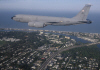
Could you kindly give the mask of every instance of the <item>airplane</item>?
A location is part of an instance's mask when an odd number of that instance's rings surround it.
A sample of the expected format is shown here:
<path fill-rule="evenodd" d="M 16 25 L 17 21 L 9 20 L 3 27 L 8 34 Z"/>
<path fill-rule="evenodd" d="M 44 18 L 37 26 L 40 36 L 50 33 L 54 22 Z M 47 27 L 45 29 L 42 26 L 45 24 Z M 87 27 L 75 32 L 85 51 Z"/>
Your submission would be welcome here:
<path fill-rule="evenodd" d="M 91 20 L 87 19 L 88 14 L 91 6 L 91 4 L 86 4 L 83 8 L 76 16 L 72 18 L 58 17 L 43 16 L 33 15 L 29 15 L 19 14 L 12 17 L 10 18 L 18 22 L 28 23 L 28 26 L 33 27 L 42 28 L 48 25 L 58 25 L 62 26 L 60 25 L 66 26 L 71 25 L 84 24 L 90 24 L 93 22 Z"/>

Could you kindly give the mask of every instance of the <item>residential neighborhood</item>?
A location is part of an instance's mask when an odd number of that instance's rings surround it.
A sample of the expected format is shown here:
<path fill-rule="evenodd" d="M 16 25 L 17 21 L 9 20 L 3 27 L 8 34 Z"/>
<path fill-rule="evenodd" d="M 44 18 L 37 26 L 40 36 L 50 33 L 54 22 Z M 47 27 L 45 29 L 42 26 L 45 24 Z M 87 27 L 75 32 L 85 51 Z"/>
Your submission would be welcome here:
<path fill-rule="evenodd" d="M 5 29 L 5 31 L 0 30 L 0 69 L 3 70 L 39 70 L 40 67 L 48 60 L 48 62 L 45 69 L 54 70 L 65 70 L 63 69 L 70 70 L 100 70 L 100 67 L 99 54 L 95 55 L 95 53 L 100 52 L 99 50 L 97 50 L 96 45 L 95 45 L 90 48 L 91 47 L 85 47 L 75 48 L 71 50 L 65 51 L 63 51 L 59 53 L 60 50 L 72 47 L 72 46 L 81 45 L 85 44 L 85 43 L 81 41 L 77 41 L 77 38 L 79 38 L 83 40 L 89 41 L 88 43 L 92 42 L 95 43 L 100 41 L 100 34 L 94 33 L 88 33 L 70 32 L 57 31 L 41 30 L 32 30 L 30 29 L 26 31 L 23 29 L 24 30 L 20 29 L 17 30 L 21 30 L 20 31 L 16 31 L 17 29 L 9 29 Z M 94 41 L 90 41 L 85 38 L 91 39 Z M 89 54 L 89 56 L 87 51 L 87 50 L 90 51 Z M 91 48 L 94 50 L 91 52 Z M 94 51 L 96 50 L 98 51 L 92 53 Z M 74 36 L 75 36 L 75 38 L 71 37 Z M 53 57 L 51 58 L 51 57 L 51 56 L 55 56 Z M 50 57 L 51 59 L 49 60 L 49 59 Z M 95 58 L 93 57 L 96 56 Z M 93 49 L 94 47 L 95 49 Z M 84 49 L 84 53 L 83 51 Z M 12 31 L 9 31 L 10 30 Z M 74 50 L 75 49 L 77 50 Z"/>

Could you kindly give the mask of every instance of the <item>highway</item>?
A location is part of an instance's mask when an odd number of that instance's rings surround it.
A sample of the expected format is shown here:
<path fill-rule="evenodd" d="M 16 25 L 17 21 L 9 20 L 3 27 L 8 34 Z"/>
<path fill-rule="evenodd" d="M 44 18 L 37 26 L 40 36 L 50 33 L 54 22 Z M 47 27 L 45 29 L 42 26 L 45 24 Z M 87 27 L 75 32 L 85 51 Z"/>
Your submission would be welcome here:
<path fill-rule="evenodd" d="M 72 46 L 66 48 L 64 47 L 60 49 L 56 52 L 51 54 L 51 56 L 47 59 L 46 60 L 40 67 L 38 70 L 45 70 L 46 69 L 48 64 L 49 64 L 49 60 L 50 62 L 57 54 L 62 52 L 65 51 L 75 48 L 80 47 L 89 46 L 97 44 L 100 44 L 100 42 L 96 42 L 98 43 L 91 43 L 82 45 Z"/>

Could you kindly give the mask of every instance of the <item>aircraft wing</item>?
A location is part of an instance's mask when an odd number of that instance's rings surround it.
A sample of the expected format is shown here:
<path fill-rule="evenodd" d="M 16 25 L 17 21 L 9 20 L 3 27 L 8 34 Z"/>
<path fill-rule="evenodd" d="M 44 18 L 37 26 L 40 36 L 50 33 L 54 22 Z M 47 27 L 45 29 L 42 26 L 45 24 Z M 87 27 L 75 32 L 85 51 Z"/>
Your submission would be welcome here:
<path fill-rule="evenodd" d="M 42 28 L 46 26 L 44 22 L 28 22 L 28 26 L 33 27 Z"/>

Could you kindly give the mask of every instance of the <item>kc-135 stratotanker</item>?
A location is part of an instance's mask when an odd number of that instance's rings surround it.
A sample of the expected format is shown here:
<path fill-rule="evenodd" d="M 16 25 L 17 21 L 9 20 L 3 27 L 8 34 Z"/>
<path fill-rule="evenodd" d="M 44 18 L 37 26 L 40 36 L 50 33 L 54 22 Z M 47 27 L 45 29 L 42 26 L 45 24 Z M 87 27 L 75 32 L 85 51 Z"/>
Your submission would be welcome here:
<path fill-rule="evenodd" d="M 42 28 L 48 25 L 58 25 L 62 26 L 60 25 L 66 26 L 71 25 L 84 24 L 90 24 L 93 22 L 91 20 L 87 19 L 88 14 L 91 6 L 91 4 L 86 4 L 83 8 L 76 16 L 72 18 L 58 17 L 43 16 L 31 15 L 29 15 L 19 14 L 12 17 L 10 18 L 12 19 L 19 22 L 28 23 L 28 26 L 33 27 Z"/>

